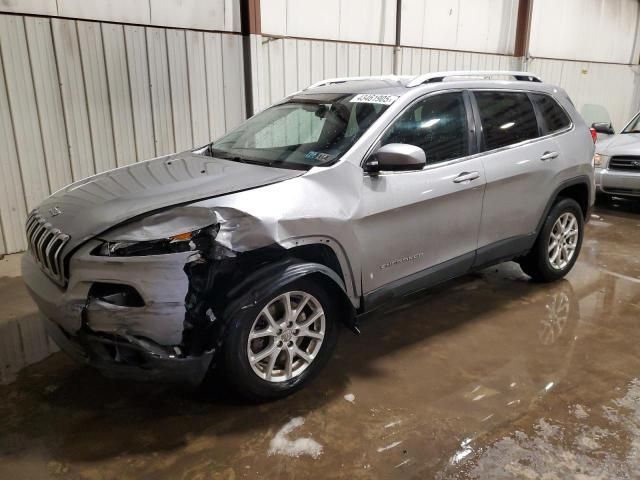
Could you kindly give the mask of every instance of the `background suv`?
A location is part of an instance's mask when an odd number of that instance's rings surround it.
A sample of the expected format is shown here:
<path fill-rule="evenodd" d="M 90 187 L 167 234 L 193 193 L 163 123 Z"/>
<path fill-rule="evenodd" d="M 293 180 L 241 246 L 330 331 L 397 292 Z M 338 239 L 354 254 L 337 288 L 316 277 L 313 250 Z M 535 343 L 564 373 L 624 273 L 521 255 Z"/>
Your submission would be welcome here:
<path fill-rule="evenodd" d="M 619 134 L 603 139 L 596 144 L 596 154 L 594 158 L 597 190 L 602 196 L 614 195 L 623 197 L 640 198 L 640 113 L 638 113 Z"/>
<path fill-rule="evenodd" d="M 93 176 L 55 193 L 31 213 L 26 226 L 31 249 L 23 258 L 23 276 L 44 317 L 51 336 L 67 353 L 111 375 L 201 382 L 211 367 L 221 368 L 233 389 L 255 400 L 287 395 L 308 381 L 329 358 L 341 322 L 357 332 L 356 317 L 389 300 L 499 262 L 515 258 L 529 276 L 538 281 L 558 280 L 572 268 L 581 247 L 584 222 L 594 201 L 593 143 L 589 130 L 564 92 L 525 72 L 448 72 L 410 78 L 396 77 L 326 80 L 292 96 L 258 114 L 221 139 L 196 150 L 159 158 Z M 495 75 L 509 80 L 488 80 Z"/>

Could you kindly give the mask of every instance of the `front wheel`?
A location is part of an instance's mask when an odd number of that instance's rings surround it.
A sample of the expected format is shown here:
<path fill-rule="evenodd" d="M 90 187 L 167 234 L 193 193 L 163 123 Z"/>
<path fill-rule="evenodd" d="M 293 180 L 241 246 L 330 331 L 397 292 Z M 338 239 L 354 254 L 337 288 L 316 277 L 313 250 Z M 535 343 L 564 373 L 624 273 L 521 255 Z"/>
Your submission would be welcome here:
<path fill-rule="evenodd" d="M 328 360 L 336 342 L 338 326 L 335 304 L 323 287 L 309 279 L 301 279 L 287 284 L 250 308 L 241 311 L 231 322 L 224 346 L 224 360 L 223 365 L 228 381 L 236 392 L 250 400 L 261 401 L 279 398 L 291 394 L 313 378 Z"/>
<path fill-rule="evenodd" d="M 557 280 L 565 276 L 571 269 L 575 263 L 579 254 L 583 240 L 584 222 L 582 210 L 578 203 L 570 198 L 565 198 L 558 201 L 551 209 L 544 223 L 541 231 L 530 253 L 519 261 L 522 270 L 533 279 L 540 282 L 549 282 Z"/>

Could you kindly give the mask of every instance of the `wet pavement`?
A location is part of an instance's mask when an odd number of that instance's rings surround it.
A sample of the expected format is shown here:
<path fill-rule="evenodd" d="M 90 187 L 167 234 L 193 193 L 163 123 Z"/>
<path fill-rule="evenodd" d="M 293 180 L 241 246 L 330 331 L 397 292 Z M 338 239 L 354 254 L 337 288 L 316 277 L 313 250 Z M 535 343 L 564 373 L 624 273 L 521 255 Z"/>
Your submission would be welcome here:
<path fill-rule="evenodd" d="M 56 353 L 33 365 L 21 368 L 46 356 L 52 347 L 39 329 L 34 308 L 17 276 L 0 277 L 0 363 L 0 444 L 0 478 L 127 479 L 352 478 L 470 478 L 619 479 L 640 477 L 640 204 L 615 202 L 598 208 L 589 226 L 579 261 L 567 279 L 551 285 L 531 284 L 515 264 L 509 262 L 412 297 L 364 320 L 360 337 L 343 330 L 334 358 L 314 383 L 290 398 L 261 406 L 239 404 L 222 392 L 191 392 L 169 387 L 108 380 Z"/>

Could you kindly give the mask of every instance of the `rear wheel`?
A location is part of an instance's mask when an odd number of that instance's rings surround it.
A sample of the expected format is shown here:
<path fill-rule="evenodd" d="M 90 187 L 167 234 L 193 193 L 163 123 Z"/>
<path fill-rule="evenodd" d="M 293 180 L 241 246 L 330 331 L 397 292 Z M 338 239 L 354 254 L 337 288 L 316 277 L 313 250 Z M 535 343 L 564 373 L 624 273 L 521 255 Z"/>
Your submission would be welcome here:
<path fill-rule="evenodd" d="M 549 212 L 539 236 L 530 253 L 519 262 L 523 271 L 535 281 L 548 282 L 557 280 L 565 276 L 571 269 L 577 260 L 582 244 L 584 225 L 584 221 L 581 208 L 575 200 L 569 198 L 565 198 L 558 201 Z"/>
<path fill-rule="evenodd" d="M 256 305 L 244 310 L 231 321 L 230 330 L 224 345 L 224 367 L 229 382 L 236 392 L 250 400 L 259 401 L 279 398 L 293 393 L 314 377 L 328 360 L 337 338 L 337 319 L 335 306 L 324 288 L 308 279 L 301 279 L 290 283 L 271 294 Z"/>

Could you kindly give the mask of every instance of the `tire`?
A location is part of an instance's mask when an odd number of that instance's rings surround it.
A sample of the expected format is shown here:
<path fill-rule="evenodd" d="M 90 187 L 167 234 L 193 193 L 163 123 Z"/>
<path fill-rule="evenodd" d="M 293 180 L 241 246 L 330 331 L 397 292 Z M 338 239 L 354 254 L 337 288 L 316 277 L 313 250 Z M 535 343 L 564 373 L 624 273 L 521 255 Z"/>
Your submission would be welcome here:
<path fill-rule="evenodd" d="M 531 251 L 519 261 L 522 270 L 536 282 L 551 282 L 562 278 L 571 270 L 579 255 L 583 239 L 584 229 L 584 220 L 582 210 L 578 203 L 570 198 L 563 198 L 558 200 L 551 209 L 546 218 L 541 231 Z M 569 229 L 569 234 L 562 229 L 563 221 L 575 222 L 575 229 Z M 554 257 L 556 249 L 552 249 L 552 234 L 559 237 L 558 244 L 559 253 Z M 561 245 L 566 245 L 568 249 L 562 250 Z M 573 247 L 571 255 L 566 254 Z"/>
<path fill-rule="evenodd" d="M 252 298 L 246 297 L 251 307 L 240 311 L 230 322 L 223 347 L 223 369 L 230 387 L 239 395 L 250 401 L 259 402 L 282 398 L 298 390 L 313 379 L 328 361 L 337 341 L 339 312 L 336 304 L 322 285 L 306 277 L 292 282 L 274 291 L 261 301 L 254 303 Z M 293 325 L 279 322 L 284 319 L 287 294 L 293 317 L 300 315 Z M 307 334 L 315 337 L 305 336 L 305 329 L 298 328 L 318 313 L 323 312 L 309 327 Z M 274 353 L 254 363 L 250 361 L 250 354 L 255 359 L 268 352 L 271 347 Z M 249 342 L 249 336 L 252 332 L 265 335 Z M 276 324 L 281 334 L 266 334 L 266 329 L 275 330 Z M 275 323 L 269 321 L 265 311 L 269 312 Z M 307 303 L 296 313 L 305 297 Z M 306 361 L 298 352 L 307 356 Z M 320 343 L 318 336 L 323 333 Z M 292 366 L 287 373 L 287 365 Z"/>

